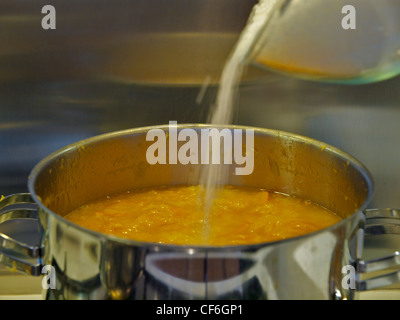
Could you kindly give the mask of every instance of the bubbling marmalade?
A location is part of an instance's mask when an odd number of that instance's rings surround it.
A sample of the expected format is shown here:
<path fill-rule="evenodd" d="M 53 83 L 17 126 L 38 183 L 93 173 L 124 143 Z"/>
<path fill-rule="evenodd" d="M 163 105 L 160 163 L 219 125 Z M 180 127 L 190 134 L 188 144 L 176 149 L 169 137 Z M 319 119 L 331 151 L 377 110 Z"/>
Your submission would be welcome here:
<path fill-rule="evenodd" d="M 337 223 L 340 219 L 336 214 L 307 200 L 292 196 L 245 187 L 227 186 L 220 190 L 214 201 L 207 218 L 199 203 L 200 196 L 204 190 L 199 186 L 174 186 L 135 191 L 130 191 L 120 194 L 113 195 L 84 205 L 67 214 L 65 218 L 74 223 L 92 230 L 138 241 L 183 245 L 238 245 L 259 243 L 285 239 L 305 234 L 322 229 Z"/>

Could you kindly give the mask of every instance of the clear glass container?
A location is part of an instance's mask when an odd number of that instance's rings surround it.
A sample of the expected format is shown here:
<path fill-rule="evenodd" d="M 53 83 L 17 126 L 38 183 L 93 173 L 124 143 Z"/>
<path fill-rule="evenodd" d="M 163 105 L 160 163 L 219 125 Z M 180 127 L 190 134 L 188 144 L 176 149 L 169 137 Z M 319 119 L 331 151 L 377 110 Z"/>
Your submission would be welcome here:
<path fill-rule="evenodd" d="M 374 82 L 390 78 L 400 73 L 400 0 L 364 0 L 360 1 L 338 0 L 333 1 L 319 0 L 283 0 L 278 5 L 273 16 L 266 25 L 257 40 L 249 57 L 253 64 L 293 76 L 314 80 L 344 83 L 363 83 Z"/>

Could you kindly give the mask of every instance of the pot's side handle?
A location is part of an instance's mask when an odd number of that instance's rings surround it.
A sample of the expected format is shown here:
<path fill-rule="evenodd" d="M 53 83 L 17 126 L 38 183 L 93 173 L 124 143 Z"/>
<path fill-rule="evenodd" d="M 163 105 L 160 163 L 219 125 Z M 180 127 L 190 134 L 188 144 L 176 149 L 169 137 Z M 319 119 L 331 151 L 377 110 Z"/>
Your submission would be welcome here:
<path fill-rule="evenodd" d="M 42 262 L 43 248 L 39 246 L 33 246 L 17 240 L 7 235 L 0 232 L 0 263 L 9 267 L 11 271 L 20 271 L 30 275 L 36 276 L 41 275 L 42 267 Z M 20 193 L 3 197 L 0 201 L 0 223 L 17 219 L 33 219 L 38 220 L 37 204 L 33 200 L 29 193 Z"/>
<path fill-rule="evenodd" d="M 364 291 L 377 289 L 400 282 L 400 251 L 395 251 L 388 255 L 370 260 L 361 260 L 357 261 L 356 266 L 357 273 L 360 275 L 366 275 L 368 279 L 357 279 L 357 291 Z M 389 234 L 400 235 L 400 209 L 368 209 L 364 211 L 366 218 L 366 223 L 364 231 L 366 236 L 380 235 Z M 376 275 L 368 278 L 368 274 Z"/>

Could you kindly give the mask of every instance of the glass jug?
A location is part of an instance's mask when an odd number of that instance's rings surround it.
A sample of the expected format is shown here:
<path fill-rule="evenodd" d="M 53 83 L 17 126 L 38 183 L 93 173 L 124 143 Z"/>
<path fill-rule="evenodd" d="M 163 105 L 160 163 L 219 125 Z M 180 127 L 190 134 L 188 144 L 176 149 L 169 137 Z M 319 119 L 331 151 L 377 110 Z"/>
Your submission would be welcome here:
<path fill-rule="evenodd" d="M 251 64 L 293 76 L 312 80 L 354 84 L 381 81 L 395 76 L 400 73 L 400 0 L 364 0 L 360 1 L 342 0 L 279 0 L 276 4 L 270 19 L 266 22 L 253 45 L 248 57 Z"/>

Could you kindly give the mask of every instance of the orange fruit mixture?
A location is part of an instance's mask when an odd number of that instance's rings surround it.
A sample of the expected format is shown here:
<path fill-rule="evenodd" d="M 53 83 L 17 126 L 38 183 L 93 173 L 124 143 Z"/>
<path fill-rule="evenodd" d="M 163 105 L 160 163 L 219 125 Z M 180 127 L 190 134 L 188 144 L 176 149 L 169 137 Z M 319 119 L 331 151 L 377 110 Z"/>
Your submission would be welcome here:
<path fill-rule="evenodd" d="M 280 240 L 305 234 L 325 228 L 338 222 L 340 218 L 332 212 L 307 200 L 295 197 L 253 188 L 227 186 L 218 192 L 209 213 L 205 213 L 201 205 L 201 196 L 205 191 L 199 186 L 178 186 L 174 187 L 162 187 L 137 191 L 131 191 L 106 197 L 78 208 L 65 216 L 67 220 L 92 230 L 138 241 L 185 245 L 235 245 L 252 244 Z"/>

